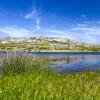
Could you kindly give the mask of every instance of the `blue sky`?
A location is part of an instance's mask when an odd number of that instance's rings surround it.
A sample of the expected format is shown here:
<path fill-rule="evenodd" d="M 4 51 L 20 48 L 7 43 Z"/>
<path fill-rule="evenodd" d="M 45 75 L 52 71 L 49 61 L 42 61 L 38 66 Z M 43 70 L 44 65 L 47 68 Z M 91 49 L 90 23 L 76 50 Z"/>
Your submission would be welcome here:
<path fill-rule="evenodd" d="M 0 37 L 8 36 L 15 37 L 22 37 L 41 36 L 60 37 L 64 37 L 69 38 L 86 42 L 99 43 L 100 41 L 100 0 L 0 0 Z"/>

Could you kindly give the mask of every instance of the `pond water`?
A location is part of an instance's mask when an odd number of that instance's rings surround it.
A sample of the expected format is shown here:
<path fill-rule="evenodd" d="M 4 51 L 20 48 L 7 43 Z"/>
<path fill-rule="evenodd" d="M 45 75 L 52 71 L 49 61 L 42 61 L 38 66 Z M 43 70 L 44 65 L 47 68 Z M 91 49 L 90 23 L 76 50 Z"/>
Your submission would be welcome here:
<path fill-rule="evenodd" d="M 39 56 L 44 56 L 48 57 L 48 59 L 50 62 L 51 67 L 52 67 L 57 71 L 61 73 L 74 73 L 79 72 L 94 71 L 100 71 L 100 53 L 75 53 L 77 52 L 70 53 L 72 52 L 68 53 L 62 52 L 64 53 L 58 52 L 48 52 L 50 53 L 46 52 L 38 52 L 36 53 L 31 53 L 32 55 Z"/>
<path fill-rule="evenodd" d="M 75 73 L 79 72 L 94 71 L 100 71 L 100 53 L 80 53 L 72 52 L 68 53 L 62 52 L 31 52 L 27 54 L 32 54 L 30 55 L 41 57 L 42 60 L 42 57 L 47 57 L 45 58 L 49 61 L 49 65 L 55 69 L 57 71 L 61 73 Z M 0 55 L 4 54 L 4 52 L 2 53 L 0 53 Z"/>

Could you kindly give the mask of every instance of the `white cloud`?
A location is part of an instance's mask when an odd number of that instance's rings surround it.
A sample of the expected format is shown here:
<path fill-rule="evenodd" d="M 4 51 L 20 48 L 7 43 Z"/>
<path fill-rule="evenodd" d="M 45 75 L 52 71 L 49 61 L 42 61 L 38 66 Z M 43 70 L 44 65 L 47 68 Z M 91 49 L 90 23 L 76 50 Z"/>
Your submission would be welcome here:
<path fill-rule="evenodd" d="M 13 37 L 24 37 L 31 36 L 32 35 L 32 31 L 31 31 L 27 29 L 21 28 L 14 26 L 7 26 L 5 27 L 0 27 L 0 31 L 8 34 Z"/>
<path fill-rule="evenodd" d="M 36 20 L 36 25 L 37 25 L 36 27 L 38 28 L 34 29 L 29 29 L 23 28 L 16 26 L 10 26 L 0 27 L 0 32 L 6 33 L 13 37 L 25 37 L 36 36 L 40 36 L 38 35 L 43 36 L 58 37 L 68 38 L 76 40 L 79 40 L 85 42 L 91 42 L 98 43 L 98 40 L 100 43 L 100 26 L 94 25 L 96 26 L 92 25 L 84 24 L 79 24 L 72 26 L 69 28 L 64 29 L 48 28 L 40 28 L 38 25 L 40 24 L 40 20 Z"/>
<path fill-rule="evenodd" d="M 92 35 L 100 35 L 100 26 L 95 26 L 97 25 L 94 26 L 90 25 L 92 26 L 85 25 L 81 25 L 79 26 L 73 27 L 72 30 L 76 32 L 81 32 L 85 34 Z"/>
<path fill-rule="evenodd" d="M 99 39 L 100 35 L 100 27 L 95 25 L 94 27 L 94 25 L 86 24 L 76 24 L 78 25 L 73 25 L 72 27 L 61 30 L 62 29 L 56 29 L 52 28 L 48 29 L 42 29 L 43 32 L 47 32 L 48 34 L 48 36 L 52 36 L 61 37 L 69 38 L 74 40 L 78 40 L 83 42 L 87 42 L 96 43 L 99 41 L 100 41 L 100 37 Z"/>
<path fill-rule="evenodd" d="M 40 22 L 40 11 L 35 7 L 37 6 L 34 6 L 31 12 L 30 12 L 24 16 L 25 19 L 29 19 L 35 22 L 32 23 L 36 22 L 35 23 L 35 25 L 34 25 L 37 31 L 39 31 L 41 27 Z"/>
<path fill-rule="evenodd" d="M 70 32 L 66 30 L 53 29 L 49 28 L 51 29 L 42 29 L 42 32 L 47 33 L 47 36 L 54 37 L 58 37 L 67 38 L 74 39 L 73 35 L 68 33 Z"/>
<path fill-rule="evenodd" d="M 39 31 L 41 28 L 40 22 L 40 18 L 36 18 L 35 25 L 36 30 Z"/>
<path fill-rule="evenodd" d="M 31 11 L 23 17 L 26 19 L 30 19 L 37 18 L 39 15 L 40 17 L 40 11 L 38 10 L 37 9 L 35 5 L 32 10 L 33 11 Z"/>
<path fill-rule="evenodd" d="M 75 40 L 79 40 L 85 42 L 98 43 L 100 42 L 100 26 L 94 25 L 90 24 L 92 25 L 88 24 L 77 24 L 77 25 L 70 28 L 65 31 L 68 31 L 70 35 L 75 36 L 73 37 L 77 39 Z"/>

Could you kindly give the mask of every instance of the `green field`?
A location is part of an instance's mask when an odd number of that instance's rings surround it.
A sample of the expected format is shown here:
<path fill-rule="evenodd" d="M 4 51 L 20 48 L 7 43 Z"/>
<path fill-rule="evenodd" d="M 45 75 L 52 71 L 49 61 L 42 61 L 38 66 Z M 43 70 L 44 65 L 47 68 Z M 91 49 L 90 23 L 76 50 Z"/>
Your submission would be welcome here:
<path fill-rule="evenodd" d="M 100 100 L 100 73 L 94 72 L 88 72 L 73 74 L 60 74 L 47 67 L 44 63 L 43 65 L 44 60 L 43 59 L 35 58 L 35 59 L 30 56 L 19 54 L 13 54 L 1 58 L 0 61 L 4 62 L 3 63 L 3 67 L 1 67 L 0 72 L 0 100 Z M 27 63 L 28 62 L 30 63 Z"/>

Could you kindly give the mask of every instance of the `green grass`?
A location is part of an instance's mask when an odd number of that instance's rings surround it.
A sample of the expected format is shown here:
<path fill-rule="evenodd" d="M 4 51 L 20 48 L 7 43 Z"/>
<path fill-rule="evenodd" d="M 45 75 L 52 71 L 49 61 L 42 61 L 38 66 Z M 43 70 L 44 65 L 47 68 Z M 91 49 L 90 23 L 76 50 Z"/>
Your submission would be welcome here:
<path fill-rule="evenodd" d="M 4 68 L 3 69 L 1 68 L 2 72 L 0 76 L 0 100 L 100 100 L 100 73 L 94 72 L 88 72 L 76 74 L 62 74 L 56 73 L 46 67 L 43 66 L 47 66 L 42 64 L 44 61 L 44 59 L 35 58 L 30 56 L 22 55 L 23 54 L 19 55 L 13 54 L 8 56 L 12 57 L 10 58 L 6 56 L 6 57 L 1 59 Z M 25 62 L 26 62 L 24 68 L 23 66 L 24 61 Z M 26 61 L 30 61 L 30 63 L 27 63 Z M 26 68 L 26 65 L 27 66 L 29 67 Z M 13 72 L 12 70 L 13 67 Z M 21 68 L 22 66 L 23 68 Z M 8 73 L 7 71 L 8 69 Z"/>

